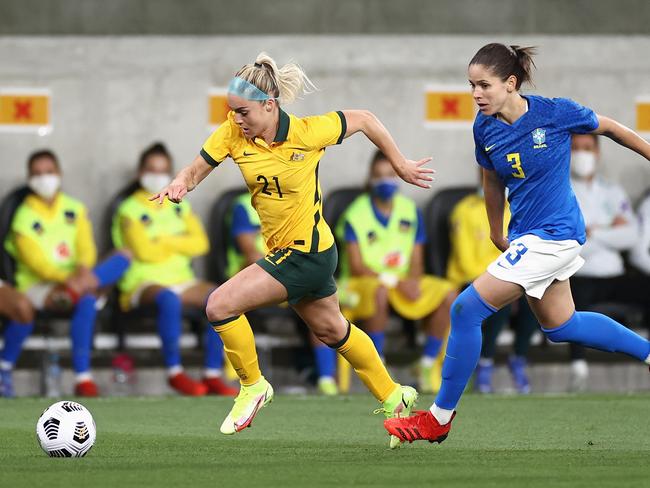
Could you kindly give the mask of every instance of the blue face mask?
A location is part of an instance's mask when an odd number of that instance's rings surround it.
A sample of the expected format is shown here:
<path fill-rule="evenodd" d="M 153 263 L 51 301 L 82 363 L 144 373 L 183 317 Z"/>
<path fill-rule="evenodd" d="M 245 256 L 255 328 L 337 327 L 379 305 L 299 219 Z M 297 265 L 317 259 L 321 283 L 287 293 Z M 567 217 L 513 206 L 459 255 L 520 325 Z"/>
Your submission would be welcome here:
<path fill-rule="evenodd" d="M 399 186 L 399 182 L 397 178 L 385 178 L 372 182 L 371 187 L 372 194 L 378 198 L 385 201 L 392 199 L 395 194 L 398 190 Z"/>

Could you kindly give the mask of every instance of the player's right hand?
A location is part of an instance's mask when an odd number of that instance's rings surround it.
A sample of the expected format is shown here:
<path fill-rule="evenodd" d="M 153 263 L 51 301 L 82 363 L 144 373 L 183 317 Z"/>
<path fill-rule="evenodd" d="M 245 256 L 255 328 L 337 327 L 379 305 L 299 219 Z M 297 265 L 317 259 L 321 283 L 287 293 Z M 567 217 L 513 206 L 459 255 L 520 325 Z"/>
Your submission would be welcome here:
<path fill-rule="evenodd" d="M 177 179 L 174 179 L 170 184 L 158 193 L 149 198 L 150 201 L 158 200 L 161 205 L 164 202 L 165 196 L 173 203 L 180 203 L 184 197 L 189 191 L 187 186 L 184 182 Z"/>
<path fill-rule="evenodd" d="M 501 236 L 497 237 L 491 237 L 491 239 L 494 244 L 501 252 L 505 252 L 510 246 L 509 240 L 505 237 Z"/>

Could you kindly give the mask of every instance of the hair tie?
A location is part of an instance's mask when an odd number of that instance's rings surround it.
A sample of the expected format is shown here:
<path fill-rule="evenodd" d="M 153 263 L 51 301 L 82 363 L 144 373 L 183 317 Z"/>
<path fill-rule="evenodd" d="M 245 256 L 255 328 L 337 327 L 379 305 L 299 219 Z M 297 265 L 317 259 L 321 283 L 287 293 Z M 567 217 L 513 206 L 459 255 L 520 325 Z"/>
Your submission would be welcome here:
<path fill-rule="evenodd" d="M 262 68 L 263 66 L 262 64 L 255 62 L 254 65 L 255 68 Z"/>

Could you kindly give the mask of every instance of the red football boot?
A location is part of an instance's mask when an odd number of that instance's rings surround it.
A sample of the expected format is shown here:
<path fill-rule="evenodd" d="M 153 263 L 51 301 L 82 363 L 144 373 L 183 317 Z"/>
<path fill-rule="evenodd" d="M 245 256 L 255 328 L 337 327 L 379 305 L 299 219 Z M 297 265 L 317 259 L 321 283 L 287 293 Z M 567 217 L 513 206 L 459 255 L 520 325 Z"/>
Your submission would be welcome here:
<path fill-rule="evenodd" d="M 96 384 L 92 379 L 82 381 L 78 382 L 75 386 L 75 395 L 82 397 L 95 397 L 99 396 L 98 388 Z"/>
<path fill-rule="evenodd" d="M 220 377 L 212 377 L 208 378 L 204 377 L 203 382 L 207 389 L 207 393 L 210 394 L 225 396 L 230 396 L 234 397 L 238 395 L 240 389 L 232 387 L 228 384 Z"/>
<path fill-rule="evenodd" d="M 414 415 L 407 417 L 385 419 L 384 426 L 389 433 L 397 437 L 403 442 L 407 442 L 411 443 L 415 440 L 427 440 L 432 443 L 436 442 L 440 443 L 446 439 L 451 427 L 451 422 L 455 416 L 455 411 L 452 415 L 450 422 L 444 425 L 440 425 L 430 411 L 414 411 Z"/>
<path fill-rule="evenodd" d="M 201 382 L 196 381 L 183 372 L 180 372 L 175 375 L 170 377 L 168 381 L 170 386 L 183 395 L 192 396 L 204 396 L 207 392 L 207 387 Z"/>

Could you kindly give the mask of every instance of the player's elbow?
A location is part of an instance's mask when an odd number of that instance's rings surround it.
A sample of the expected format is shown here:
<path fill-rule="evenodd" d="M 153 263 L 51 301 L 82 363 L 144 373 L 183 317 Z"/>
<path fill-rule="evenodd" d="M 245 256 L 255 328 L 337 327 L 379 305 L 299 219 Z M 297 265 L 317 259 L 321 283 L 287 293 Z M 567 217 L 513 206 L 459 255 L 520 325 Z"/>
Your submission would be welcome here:
<path fill-rule="evenodd" d="M 353 110 L 344 112 L 346 118 L 348 135 L 355 133 L 359 131 L 366 133 L 378 124 L 378 119 L 371 111 L 363 109 L 364 110 Z"/>

